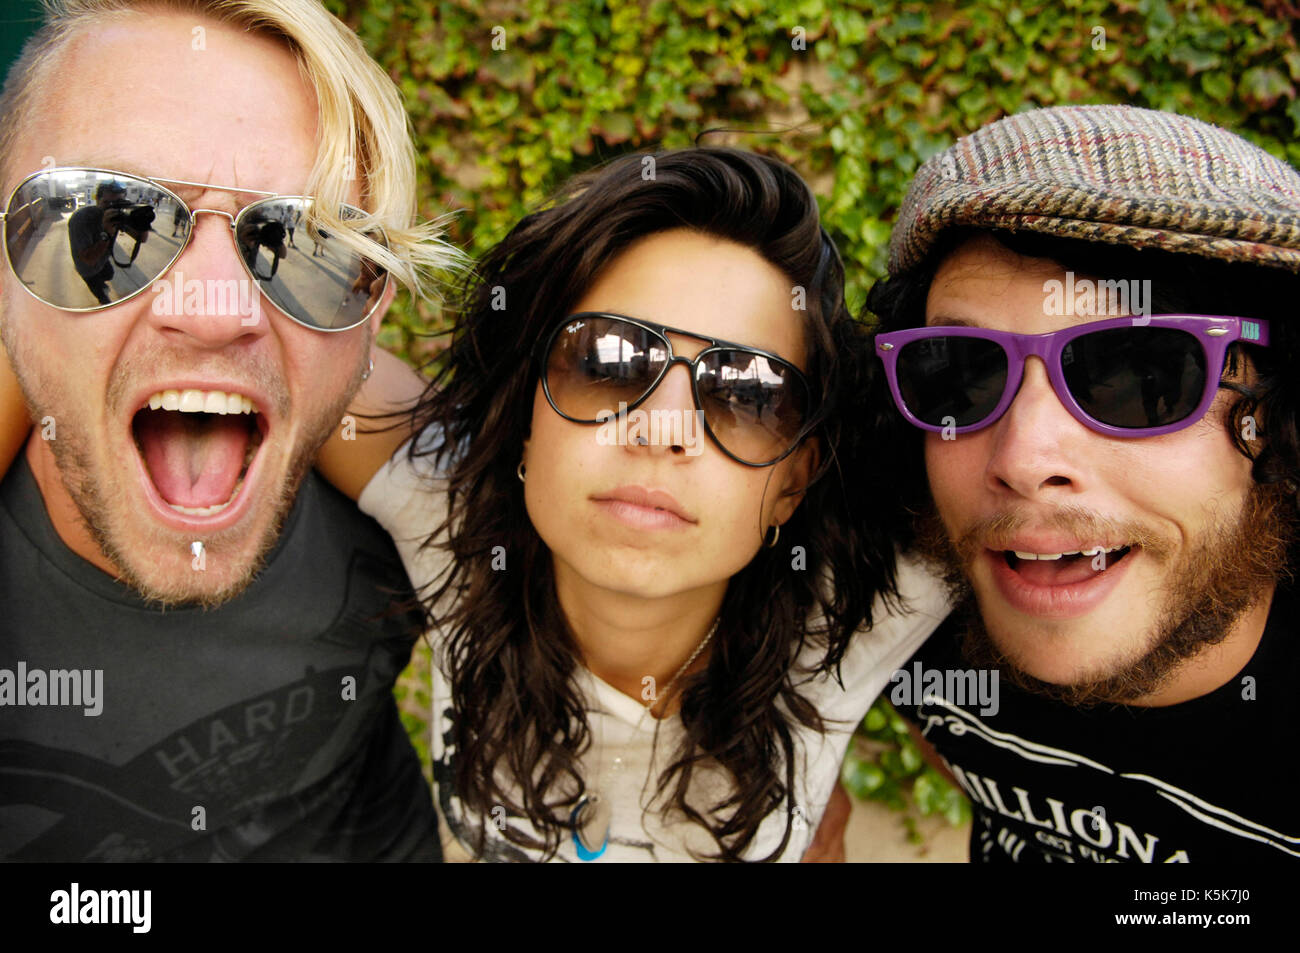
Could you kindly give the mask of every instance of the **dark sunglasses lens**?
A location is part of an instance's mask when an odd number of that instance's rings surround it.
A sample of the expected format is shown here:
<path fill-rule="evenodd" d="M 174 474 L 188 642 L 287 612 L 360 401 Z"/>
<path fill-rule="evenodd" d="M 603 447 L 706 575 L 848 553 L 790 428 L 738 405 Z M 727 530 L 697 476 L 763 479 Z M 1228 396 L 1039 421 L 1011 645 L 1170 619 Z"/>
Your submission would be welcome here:
<path fill-rule="evenodd" d="M 1005 391 L 1008 373 L 1007 354 L 998 343 L 975 337 L 949 335 L 924 338 L 904 344 L 898 355 L 896 369 L 899 389 L 907 409 L 922 422 L 937 427 L 973 425 L 986 419 L 994 412 Z"/>
<path fill-rule="evenodd" d="M 357 252 L 337 236 L 308 224 L 312 200 L 300 198 L 267 199 L 249 206 L 239 218 L 237 241 L 242 257 L 263 292 L 276 307 L 305 324 L 328 331 L 354 327 L 366 319 L 378 305 L 387 284 L 387 272 Z M 345 209 L 343 219 L 361 217 L 360 211 Z M 371 235 L 381 242 L 383 236 Z"/>
<path fill-rule="evenodd" d="M 1201 402 L 1206 384 L 1206 360 L 1204 348 L 1193 334 L 1176 328 L 1133 326 L 1092 332 L 1072 340 L 1062 351 L 1062 372 L 1072 396 L 1087 415 L 1109 426 L 1136 429 L 1163 427 L 1188 418 Z"/>
<path fill-rule="evenodd" d="M 545 366 L 547 388 L 555 408 L 564 415 L 577 421 L 596 422 L 618 412 L 620 402 L 630 405 L 641 399 L 657 380 L 668 359 L 668 347 L 662 337 L 642 327 L 613 318 L 578 315 L 562 325 L 552 339 Z"/>
<path fill-rule="evenodd" d="M 734 456 L 747 463 L 759 465 L 773 462 L 795 444 L 808 418 L 811 397 L 803 380 L 794 367 L 781 361 L 751 352 L 725 349 L 708 352 L 697 365 L 697 386 L 706 424 L 719 443 Z"/>
<path fill-rule="evenodd" d="M 87 170 L 55 170 L 29 178 L 17 189 L 5 211 L 6 253 L 16 275 L 35 296 L 56 307 L 74 310 L 90 310 L 114 304 L 146 288 L 168 269 L 186 242 L 192 224 L 189 215 L 171 194 L 146 181 L 122 174 Z"/>

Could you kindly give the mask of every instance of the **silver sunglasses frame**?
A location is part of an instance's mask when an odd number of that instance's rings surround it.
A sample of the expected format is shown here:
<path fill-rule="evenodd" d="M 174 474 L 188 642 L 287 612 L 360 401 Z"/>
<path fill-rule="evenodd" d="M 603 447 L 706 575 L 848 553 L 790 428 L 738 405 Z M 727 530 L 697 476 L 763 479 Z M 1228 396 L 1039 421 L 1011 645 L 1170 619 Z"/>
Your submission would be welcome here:
<path fill-rule="evenodd" d="M 280 308 L 261 287 L 259 278 L 239 252 L 237 229 L 238 222 L 249 210 L 274 199 L 295 199 L 314 204 L 315 198 L 311 196 L 276 193 L 261 190 L 148 176 L 124 171 L 85 166 L 61 166 L 41 169 L 26 176 L 9 192 L 0 208 L 0 243 L 4 244 L 4 260 L 24 291 L 42 304 L 70 313 L 93 313 L 115 307 L 139 296 L 168 274 L 187 248 L 195 232 L 198 214 L 202 212 L 222 216 L 228 220 L 237 258 L 264 299 L 278 312 L 301 326 L 323 333 L 338 333 L 356 329 L 372 318 L 379 306 L 378 302 L 356 323 L 343 327 L 327 328 L 308 323 Z M 184 242 L 158 275 L 137 290 L 107 305 L 101 304 L 87 308 L 70 308 L 53 304 L 33 292 L 19 274 L 9 255 L 7 227 L 8 210 L 18 192 L 29 182 L 41 176 L 61 172 L 98 173 L 146 182 L 157 187 L 188 212 L 191 220 L 189 231 Z M 167 185 L 189 186 L 203 189 L 262 196 L 233 214 L 220 209 L 192 208 Z M 388 270 L 384 269 L 385 283 L 379 299 L 387 292 L 392 279 Z M 363 210 L 344 203 L 343 209 L 365 215 Z M 376 226 L 386 246 L 388 240 L 380 227 Z"/>

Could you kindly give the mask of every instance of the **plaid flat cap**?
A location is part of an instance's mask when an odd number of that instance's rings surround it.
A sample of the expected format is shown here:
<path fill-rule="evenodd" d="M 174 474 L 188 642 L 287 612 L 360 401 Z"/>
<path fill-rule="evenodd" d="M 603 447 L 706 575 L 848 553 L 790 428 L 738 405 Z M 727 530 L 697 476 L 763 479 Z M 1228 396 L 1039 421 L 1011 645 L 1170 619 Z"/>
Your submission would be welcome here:
<path fill-rule="evenodd" d="M 1217 126 L 1172 113 L 1115 105 L 1049 107 L 1025 112 L 986 125 L 922 164 L 906 196 L 890 240 L 890 275 L 903 273 L 922 262 L 942 230 L 955 226 L 1031 230 L 1067 238 L 1151 248 L 1300 270 L 1300 173 L 1248 141 Z"/>

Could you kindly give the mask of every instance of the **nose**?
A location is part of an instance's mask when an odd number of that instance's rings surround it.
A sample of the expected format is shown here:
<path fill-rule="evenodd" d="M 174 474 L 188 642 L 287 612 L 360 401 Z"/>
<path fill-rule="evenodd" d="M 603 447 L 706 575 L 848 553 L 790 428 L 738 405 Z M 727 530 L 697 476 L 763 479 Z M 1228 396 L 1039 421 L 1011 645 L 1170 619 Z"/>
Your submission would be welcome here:
<path fill-rule="evenodd" d="M 676 357 L 647 399 L 632 414 L 643 412 L 638 421 L 629 420 L 629 434 L 637 423 L 637 440 L 628 440 L 628 451 L 659 456 L 668 454 L 685 459 L 698 453 L 695 449 L 704 436 L 701 423 L 694 413 L 695 409 L 690 366 L 685 358 Z"/>
<path fill-rule="evenodd" d="M 251 344 L 268 331 L 267 303 L 239 259 L 230 214 L 215 210 L 197 210 L 188 244 L 168 273 L 154 283 L 150 319 L 155 328 L 172 340 L 186 342 L 197 348 L 216 350 L 236 343 Z"/>
<path fill-rule="evenodd" d="M 1087 488 L 1081 461 L 1087 459 L 1084 443 L 1096 436 L 1071 415 L 1053 390 L 1045 365 L 1038 357 L 1029 357 L 1019 389 L 1006 413 L 990 427 L 992 443 L 985 475 L 986 484 L 999 493 L 1011 492 L 1023 499 L 1062 503 Z"/>

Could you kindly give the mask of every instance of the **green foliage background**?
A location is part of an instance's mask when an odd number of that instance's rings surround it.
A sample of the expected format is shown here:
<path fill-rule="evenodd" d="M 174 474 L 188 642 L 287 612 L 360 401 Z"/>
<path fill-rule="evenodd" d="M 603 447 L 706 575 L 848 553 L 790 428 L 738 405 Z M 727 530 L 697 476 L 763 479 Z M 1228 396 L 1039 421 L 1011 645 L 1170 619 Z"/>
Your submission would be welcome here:
<path fill-rule="evenodd" d="M 1189 114 L 1235 130 L 1281 158 L 1300 166 L 1300 54 L 1294 4 L 1281 0 L 1090 0 L 949 2 L 700 0 L 487 0 L 326 0 L 399 84 L 413 122 L 420 160 L 422 213 L 427 217 L 461 209 L 450 236 L 473 253 L 484 251 L 567 177 L 617 154 L 690 145 L 705 129 L 732 129 L 705 139 L 775 154 L 797 167 L 818 194 L 826 226 L 841 248 L 849 273 L 850 303 L 860 305 L 868 285 L 883 273 L 890 226 L 915 168 L 925 159 L 981 125 L 1011 113 L 1053 104 L 1126 103 Z M 901 806 L 909 794 L 919 810 L 961 820 L 968 808 L 921 761 L 893 712 L 882 702 L 873 710 L 845 767 L 846 784 L 857 794 Z M 435 305 L 400 297 L 379 343 L 417 362 L 437 354 L 446 318 Z M 423 754 L 427 659 L 420 656 L 400 693 L 408 724 Z"/>
<path fill-rule="evenodd" d="M 414 125 L 421 165 L 422 209 L 429 218 L 449 209 L 462 210 L 451 236 L 475 254 L 488 247 L 566 178 L 616 154 L 690 145 L 701 131 L 720 128 L 751 130 L 706 138 L 778 155 L 796 167 L 818 192 L 827 226 L 849 266 L 851 301 L 857 302 L 883 269 L 889 228 L 914 170 L 925 159 L 990 120 L 1038 106 L 1075 103 L 1126 103 L 1190 114 L 1239 132 L 1279 157 L 1300 165 L 1299 47 L 1287 0 L 1088 0 L 951 2 L 699 0 L 462 0 L 326 0 L 399 84 Z M 418 357 L 437 346 L 416 336 L 442 324 L 435 307 L 400 299 L 384 345 Z"/>

